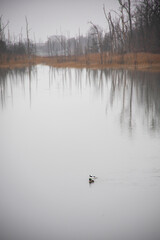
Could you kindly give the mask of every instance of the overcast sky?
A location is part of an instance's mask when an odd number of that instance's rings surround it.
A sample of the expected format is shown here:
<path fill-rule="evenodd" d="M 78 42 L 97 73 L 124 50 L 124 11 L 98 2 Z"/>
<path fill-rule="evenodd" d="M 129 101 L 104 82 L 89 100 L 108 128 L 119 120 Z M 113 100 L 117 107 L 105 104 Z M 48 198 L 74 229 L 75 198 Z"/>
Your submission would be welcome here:
<path fill-rule="evenodd" d="M 118 10 L 118 0 L 0 0 L 0 15 L 3 15 L 3 23 L 7 22 L 9 19 L 9 28 L 11 33 L 14 33 L 17 38 L 22 29 L 24 36 L 25 34 L 25 15 L 28 19 L 30 29 L 31 27 L 30 36 L 33 40 L 34 33 L 37 41 L 46 41 L 47 37 L 53 35 L 62 33 L 67 36 L 67 32 L 70 32 L 70 36 L 77 36 L 80 28 L 81 34 L 85 35 L 89 27 L 88 21 L 92 21 L 105 29 L 106 21 L 103 12 L 103 3 L 106 7 L 106 11 L 113 9 Z"/>

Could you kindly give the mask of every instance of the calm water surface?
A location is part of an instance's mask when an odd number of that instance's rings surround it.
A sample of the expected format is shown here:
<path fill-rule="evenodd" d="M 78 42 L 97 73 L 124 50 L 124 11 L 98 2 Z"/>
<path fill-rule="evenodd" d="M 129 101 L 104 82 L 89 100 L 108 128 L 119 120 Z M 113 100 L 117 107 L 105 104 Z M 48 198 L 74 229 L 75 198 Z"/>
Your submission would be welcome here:
<path fill-rule="evenodd" d="M 129 71 L 115 70 L 56 69 L 41 65 L 37 67 L 11 71 L 1 70 L 0 75 L 0 199 L 0 240 L 160 240 L 160 74 Z M 92 185 L 88 183 L 88 174 L 93 174 L 98 177 Z"/>

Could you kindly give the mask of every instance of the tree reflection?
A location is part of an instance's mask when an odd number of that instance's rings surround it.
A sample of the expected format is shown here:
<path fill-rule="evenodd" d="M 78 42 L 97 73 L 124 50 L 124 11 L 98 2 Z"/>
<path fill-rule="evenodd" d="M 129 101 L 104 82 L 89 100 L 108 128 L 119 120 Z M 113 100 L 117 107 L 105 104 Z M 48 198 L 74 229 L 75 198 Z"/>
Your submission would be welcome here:
<path fill-rule="evenodd" d="M 97 92 L 103 89 L 103 92 L 106 91 L 105 96 L 108 95 L 106 103 L 106 109 L 110 108 L 114 111 L 118 104 L 119 114 L 119 121 L 122 128 L 127 126 L 131 133 L 133 129 L 136 128 L 136 123 L 139 117 L 144 126 L 153 131 L 156 130 L 160 130 L 160 80 L 160 73 L 146 72 L 141 71 L 121 70 L 115 70 L 107 69 L 105 70 L 92 70 L 88 71 L 88 79 L 90 86 L 94 86 Z"/>
<path fill-rule="evenodd" d="M 15 86 L 21 85 L 23 92 L 23 93 L 25 97 L 26 89 L 26 78 L 28 79 L 29 89 L 28 87 L 29 93 L 30 105 L 31 107 L 31 96 L 32 90 L 31 92 L 32 84 L 32 77 L 36 78 L 36 67 L 34 66 L 30 66 L 28 67 L 20 68 L 16 68 L 12 70 L 10 69 L 0 69 L 0 105 L 2 109 L 5 107 L 6 103 L 7 100 L 11 98 L 12 106 L 13 104 L 13 102 Z"/>
<path fill-rule="evenodd" d="M 136 128 L 137 122 L 141 121 L 142 124 L 153 132 L 159 130 L 160 130 L 160 80 L 160 73 L 125 70 L 114 70 L 108 69 L 102 70 L 80 69 L 69 69 L 71 68 L 60 69 L 49 67 L 48 70 L 48 76 L 49 82 L 47 83 L 50 89 L 56 89 L 63 92 L 69 91 L 70 94 L 77 89 L 79 94 L 83 94 L 86 88 L 90 90 L 91 94 L 95 94 L 106 102 L 106 114 L 110 114 L 114 113 L 118 117 L 121 128 L 128 129 L 132 134 L 132 130 Z M 27 95 L 29 100 L 29 105 L 31 106 L 33 91 L 33 82 L 36 78 L 36 88 L 38 92 L 37 67 L 28 67 L 24 68 L 11 70 L 4 70 L 0 69 L 0 104 L 1 108 L 4 108 L 9 100 L 10 99 L 13 106 L 14 100 L 15 89 L 20 87 L 24 96 Z"/>

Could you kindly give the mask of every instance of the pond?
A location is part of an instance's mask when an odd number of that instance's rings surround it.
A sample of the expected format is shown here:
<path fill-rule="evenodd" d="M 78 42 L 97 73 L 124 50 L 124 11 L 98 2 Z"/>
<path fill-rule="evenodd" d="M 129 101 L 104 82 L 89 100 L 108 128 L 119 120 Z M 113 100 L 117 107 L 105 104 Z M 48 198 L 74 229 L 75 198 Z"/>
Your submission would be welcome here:
<path fill-rule="evenodd" d="M 0 235 L 2 240 L 123 240 L 160 240 L 160 230 L 159 226 L 160 220 L 160 73 L 143 72 L 124 70 L 118 70 L 60 69 L 39 65 L 35 67 L 11 70 L 0 70 L 0 167 L 1 171 L 0 178 Z M 94 183 L 89 184 L 89 174 L 98 176 Z"/>

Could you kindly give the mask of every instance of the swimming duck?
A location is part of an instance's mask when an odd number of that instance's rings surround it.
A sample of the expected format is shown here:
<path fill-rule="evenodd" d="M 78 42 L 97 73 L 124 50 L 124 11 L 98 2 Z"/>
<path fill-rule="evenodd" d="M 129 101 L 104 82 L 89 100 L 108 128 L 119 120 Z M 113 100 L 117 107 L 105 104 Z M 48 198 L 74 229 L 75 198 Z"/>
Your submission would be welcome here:
<path fill-rule="evenodd" d="M 94 183 L 94 180 L 91 178 L 89 178 L 89 183 Z"/>

